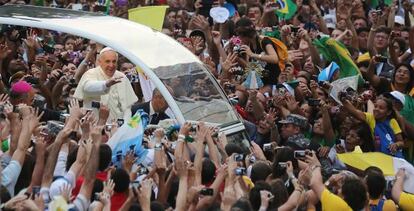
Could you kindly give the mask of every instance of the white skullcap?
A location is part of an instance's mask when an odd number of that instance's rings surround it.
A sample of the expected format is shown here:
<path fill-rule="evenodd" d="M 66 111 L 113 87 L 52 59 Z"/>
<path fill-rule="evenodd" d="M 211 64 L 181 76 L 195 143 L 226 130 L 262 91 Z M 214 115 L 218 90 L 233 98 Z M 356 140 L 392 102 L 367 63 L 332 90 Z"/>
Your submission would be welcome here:
<path fill-rule="evenodd" d="M 102 49 L 99 53 L 101 55 L 106 52 L 110 51 L 114 51 L 115 52 L 112 48 L 108 47 L 106 47 Z"/>

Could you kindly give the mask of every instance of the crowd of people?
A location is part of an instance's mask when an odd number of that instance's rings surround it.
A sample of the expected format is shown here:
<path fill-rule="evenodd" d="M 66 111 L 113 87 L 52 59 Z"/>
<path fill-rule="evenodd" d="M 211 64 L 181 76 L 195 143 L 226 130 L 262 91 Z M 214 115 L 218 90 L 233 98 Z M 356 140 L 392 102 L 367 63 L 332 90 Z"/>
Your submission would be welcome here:
<path fill-rule="evenodd" d="M 414 187 L 407 183 L 414 175 L 414 65 L 412 52 L 414 48 L 414 3 L 408 0 L 395 1 L 389 0 L 286 0 L 270 1 L 260 0 L 220 1 L 198 0 L 194 1 L 160 0 L 156 1 L 118 0 L 107 2 L 86 0 L 76 1 L 49 0 L 45 1 L 1 0 L 0 5 L 23 4 L 105 13 L 122 18 L 128 18 L 128 9 L 144 6 L 168 5 L 162 32 L 174 38 L 199 58 L 222 87 L 243 123 L 250 140 L 248 148 L 237 141 L 228 141 L 225 135 L 207 122 L 176 124 L 167 113 L 168 104 L 158 89 L 152 90 L 152 100 L 145 102 L 135 66 L 127 59 L 113 50 L 94 41 L 55 31 L 2 24 L 0 36 L 0 136 L 1 140 L 0 161 L 0 210 L 235 210 L 400 210 L 407 211 L 414 210 Z M 126 153 L 118 153 L 108 144 L 128 121 L 145 111 L 148 125 L 142 138 Z M 405 168 L 395 169 L 394 175 L 386 175 L 380 165 L 359 169 L 341 160 L 339 155 L 346 153 L 374 153 L 379 153 L 385 158 L 377 163 L 389 162 L 389 158 L 404 161 Z M 175 98 L 209 101 L 220 96 L 202 77 L 193 82 L 191 92 L 182 91 L 179 79 L 169 81 L 167 88 Z M 227 10 L 224 21 L 211 11 L 218 8 Z M 134 147 L 142 147 L 146 153 L 137 154 Z"/>

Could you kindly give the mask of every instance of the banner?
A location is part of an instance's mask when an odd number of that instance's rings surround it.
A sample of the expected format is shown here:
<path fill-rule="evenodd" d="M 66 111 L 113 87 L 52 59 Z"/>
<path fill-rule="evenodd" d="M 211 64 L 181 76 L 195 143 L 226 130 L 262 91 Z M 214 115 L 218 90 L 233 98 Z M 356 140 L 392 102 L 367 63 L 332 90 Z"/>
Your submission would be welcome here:
<path fill-rule="evenodd" d="M 147 7 L 140 7 L 128 10 L 129 16 L 129 20 L 145 25 L 159 31 L 163 30 L 162 29 L 163 24 L 166 11 L 166 10 L 169 6 L 149 6 Z"/>

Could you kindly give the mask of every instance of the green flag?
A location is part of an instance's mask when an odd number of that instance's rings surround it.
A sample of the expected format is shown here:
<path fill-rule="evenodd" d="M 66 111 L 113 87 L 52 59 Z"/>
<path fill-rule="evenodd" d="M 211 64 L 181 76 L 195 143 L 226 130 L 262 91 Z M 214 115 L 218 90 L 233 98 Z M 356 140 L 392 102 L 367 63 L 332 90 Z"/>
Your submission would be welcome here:
<path fill-rule="evenodd" d="M 333 61 L 333 62 L 337 63 L 340 68 L 339 78 L 343 78 L 357 75 L 361 75 L 358 67 L 353 61 L 349 52 L 345 46 L 341 43 L 332 38 L 328 37 L 322 37 L 322 38 L 314 40 L 313 43 L 319 51 L 323 56 L 329 63 Z"/>
<path fill-rule="evenodd" d="M 280 10 L 279 8 L 276 12 L 276 15 L 281 19 L 288 20 L 292 18 L 295 14 L 297 11 L 297 5 L 291 0 L 274 0 L 275 3 L 279 3 L 277 4 L 280 5 Z"/>
<path fill-rule="evenodd" d="M 370 7 L 373 8 L 377 8 L 380 4 L 380 2 L 381 0 L 371 0 L 370 3 Z M 388 6 L 392 4 L 392 0 L 382 0 L 384 3 L 384 4 Z"/>

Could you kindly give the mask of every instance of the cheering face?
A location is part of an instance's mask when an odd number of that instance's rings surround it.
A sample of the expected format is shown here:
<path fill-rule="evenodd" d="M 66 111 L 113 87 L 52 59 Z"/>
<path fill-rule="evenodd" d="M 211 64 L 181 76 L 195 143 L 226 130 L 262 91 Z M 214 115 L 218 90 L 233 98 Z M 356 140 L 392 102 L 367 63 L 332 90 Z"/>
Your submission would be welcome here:
<path fill-rule="evenodd" d="M 391 111 L 387 108 L 387 104 L 383 99 L 379 99 L 375 102 L 374 107 L 375 105 L 373 112 L 374 116 L 376 120 L 384 120 L 389 114 L 390 116 Z"/>
<path fill-rule="evenodd" d="M 410 76 L 408 68 L 404 66 L 400 66 L 396 71 L 395 75 L 394 82 L 400 84 L 408 84 L 410 80 Z"/>
<path fill-rule="evenodd" d="M 388 37 L 389 37 L 386 33 L 380 32 L 376 34 L 374 38 L 375 47 L 380 49 L 384 48 L 388 46 Z"/>
<path fill-rule="evenodd" d="M 345 145 L 345 149 L 346 147 L 347 152 L 351 152 L 354 151 L 355 147 L 360 144 L 360 138 L 355 130 L 350 130 L 348 134 L 346 136 Z"/>
<path fill-rule="evenodd" d="M 112 77 L 114 74 L 116 70 L 117 64 L 117 56 L 116 52 L 112 51 L 107 51 L 101 54 L 99 58 L 99 64 L 107 76 Z"/>

